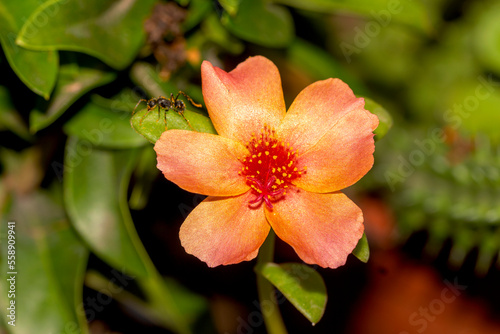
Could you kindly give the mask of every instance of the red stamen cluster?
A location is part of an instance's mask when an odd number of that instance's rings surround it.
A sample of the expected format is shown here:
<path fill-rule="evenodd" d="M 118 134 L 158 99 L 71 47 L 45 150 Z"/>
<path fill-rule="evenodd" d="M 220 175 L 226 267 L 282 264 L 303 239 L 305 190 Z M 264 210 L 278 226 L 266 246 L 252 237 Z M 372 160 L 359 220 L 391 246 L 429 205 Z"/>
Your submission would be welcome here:
<path fill-rule="evenodd" d="M 256 204 L 264 201 L 269 208 L 273 207 L 271 201 L 275 197 L 286 194 L 286 190 L 293 180 L 299 177 L 306 169 L 299 170 L 296 165 L 296 160 L 298 151 L 293 149 L 290 145 L 277 139 L 275 135 L 275 131 L 265 125 L 259 136 L 252 135 L 246 146 L 250 154 L 241 159 L 243 166 L 239 174 L 246 177 L 248 183 L 257 194 L 256 199 L 251 201 L 250 204 Z"/>

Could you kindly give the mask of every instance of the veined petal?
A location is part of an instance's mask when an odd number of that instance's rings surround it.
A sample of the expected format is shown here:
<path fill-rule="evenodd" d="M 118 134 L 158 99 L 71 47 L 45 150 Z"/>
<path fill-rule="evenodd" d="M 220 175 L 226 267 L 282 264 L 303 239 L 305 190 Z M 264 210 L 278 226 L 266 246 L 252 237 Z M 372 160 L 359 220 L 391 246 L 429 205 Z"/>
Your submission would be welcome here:
<path fill-rule="evenodd" d="M 265 209 L 266 216 L 273 229 L 280 238 L 292 246 L 300 258 L 305 262 L 311 264 L 317 264 L 323 267 L 336 268 L 345 264 L 347 257 L 356 246 L 363 233 L 363 217 L 360 208 L 341 192 L 326 194 L 311 193 L 301 189 L 295 188 L 287 192 L 283 199 L 273 203 L 273 210 Z"/>
<path fill-rule="evenodd" d="M 248 141 L 252 133 L 258 134 L 265 124 L 276 128 L 285 115 L 286 111 L 279 72 L 275 65 L 269 60 L 261 56 L 251 57 L 241 63 L 232 71 L 228 73 L 206 61 L 203 62 L 201 70 L 202 78 L 202 90 L 206 106 L 215 128 L 221 136 L 237 140 L 244 143 Z"/>
<path fill-rule="evenodd" d="M 181 242 L 187 253 L 191 254 L 206 262 L 209 267 L 214 267 L 220 265 L 228 265 L 250 260 L 257 256 L 258 250 L 268 235 L 270 228 L 262 209 L 251 209 L 248 203 L 255 196 L 250 191 L 237 197 L 208 197 L 193 210 L 182 225 L 179 234 Z"/>
<path fill-rule="evenodd" d="M 378 123 L 378 118 L 366 110 L 352 110 L 344 115 L 318 142 L 307 151 L 297 157 L 298 167 L 307 167 L 307 171 L 291 183 L 301 188 L 313 192 L 328 193 L 343 189 L 353 184 L 363 177 L 372 167 L 374 162 L 373 153 L 375 149 L 373 136 L 372 132 Z"/>
<path fill-rule="evenodd" d="M 313 83 L 304 89 L 296 98 L 281 125 L 277 130 L 278 136 L 298 151 L 298 168 L 306 167 L 308 171 L 292 183 L 308 191 L 326 193 L 342 189 L 353 184 L 369 171 L 373 164 L 374 141 L 372 132 L 378 125 L 378 117 L 364 109 L 364 99 L 355 97 L 348 85 L 338 79 L 329 79 Z"/>
<path fill-rule="evenodd" d="M 238 159 L 248 154 L 248 150 L 239 142 L 216 135 L 183 130 L 169 130 L 164 132 L 154 147 L 157 154 L 158 167 L 167 179 L 175 183 L 180 187 L 190 192 L 213 196 L 232 196 L 242 194 L 249 189 L 244 177 L 238 175 L 243 165 Z"/>
<path fill-rule="evenodd" d="M 318 142 L 325 134 L 333 128 L 344 115 L 350 112 L 367 112 L 364 108 L 364 99 L 360 98 L 356 98 L 349 86 L 339 79 L 329 79 L 316 82 L 310 85 L 300 92 L 292 104 L 283 121 L 277 130 L 277 134 L 284 140 L 301 153 L 305 152 Z"/>

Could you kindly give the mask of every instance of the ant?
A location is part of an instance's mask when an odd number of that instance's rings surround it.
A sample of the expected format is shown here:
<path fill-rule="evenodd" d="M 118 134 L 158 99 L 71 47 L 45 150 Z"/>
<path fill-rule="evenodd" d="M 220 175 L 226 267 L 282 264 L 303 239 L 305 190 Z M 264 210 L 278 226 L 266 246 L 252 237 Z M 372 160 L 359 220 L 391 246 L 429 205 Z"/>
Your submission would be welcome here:
<path fill-rule="evenodd" d="M 140 99 L 133 111 L 132 115 L 134 115 L 137 108 L 141 102 L 147 102 L 147 111 L 142 117 L 139 124 L 142 124 L 143 119 L 148 115 L 150 111 L 155 109 L 157 106 L 158 112 L 158 121 L 160 118 L 160 114 L 161 110 L 165 110 L 164 118 L 165 124 L 165 130 L 167 130 L 167 125 L 166 112 L 169 110 L 174 110 L 185 119 L 190 128 L 194 130 L 189 121 L 185 118 L 184 113 L 186 107 L 184 101 L 178 99 L 179 95 L 181 94 L 185 96 L 193 106 L 201 109 L 202 105 L 195 102 L 185 92 L 179 91 L 175 97 L 171 92 L 169 100 L 163 96 L 156 98 L 152 98 L 148 100 L 144 99 Z"/>

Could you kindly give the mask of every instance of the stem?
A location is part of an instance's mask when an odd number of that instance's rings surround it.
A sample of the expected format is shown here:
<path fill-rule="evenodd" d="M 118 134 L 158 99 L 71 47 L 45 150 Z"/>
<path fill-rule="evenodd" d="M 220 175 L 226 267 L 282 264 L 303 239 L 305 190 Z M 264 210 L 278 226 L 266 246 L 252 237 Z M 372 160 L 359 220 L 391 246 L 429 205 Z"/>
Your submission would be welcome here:
<path fill-rule="evenodd" d="M 270 334 L 288 334 L 285 326 L 276 300 L 274 286 L 265 278 L 260 274 L 258 268 L 273 260 L 274 255 L 275 235 L 274 231 L 272 229 L 264 243 L 261 247 L 257 259 L 256 272 L 257 270 L 257 285 L 262 315 L 266 326 L 267 332 Z"/>
<path fill-rule="evenodd" d="M 119 200 L 120 208 L 124 217 L 124 224 L 130 238 L 144 266 L 147 273 L 147 277 L 137 277 L 136 280 L 147 300 L 149 305 L 152 309 L 153 316 L 161 320 L 161 324 L 165 327 L 177 333 L 184 334 L 190 334 L 191 332 L 186 318 L 182 313 L 177 304 L 173 296 L 173 292 L 169 286 L 165 284 L 164 280 L 156 268 L 148 254 L 136 230 L 131 217 L 126 196 L 127 191 L 120 191 L 120 194 L 124 194 Z M 132 167 L 127 170 L 128 175 L 124 176 L 120 185 L 121 189 L 127 189 L 132 171 Z M 139 154 L 138 149 L 134 154 Z"/>

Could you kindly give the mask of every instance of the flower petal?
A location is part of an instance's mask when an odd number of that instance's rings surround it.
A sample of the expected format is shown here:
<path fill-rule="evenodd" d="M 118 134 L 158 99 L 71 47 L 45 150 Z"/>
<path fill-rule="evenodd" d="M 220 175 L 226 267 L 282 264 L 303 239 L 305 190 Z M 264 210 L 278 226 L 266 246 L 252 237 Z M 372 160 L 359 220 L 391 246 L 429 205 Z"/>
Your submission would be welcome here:
<path fill-rule="evenodd" d="M 280 76 L 277 68 L 271 61 L 261 56 L 251 57 L 241 63 L 232 71 L 228 73 L 206 61 L 203 62 L 201 70 L 202 78 L 202 89 L 205 103 L 212 121 L 218 133 L 222 136 L 240 141 L 244 143 L 248 141 L 252 133 L 259 133 L 265 124 L 276 128 L 286 113 L 286 108 L 283 95 Z"/>
<path fill-rule="evenodd" d="M 312 84 L 302 91 L 293 103 L 281 126 L 278 130 L 278 135 L 300 152 L 297 159 L 299 168 L 307 167 L 307 172 L 293 182 L 297 186 L 308 191 L 326 193 L 340 190 L 355 183 L 370 170 L 373 164 L 374 141 L 372 132 L 378 125 L 378 119 L 375 115 L 364 109 L 364 99 L 356 98 L 348 86 L 339 79 L 329 79 Z"/>
<path fill-rule="evenodd" d="M 193 210 L 182 225 L 179 234 L 181 242 L 187 253 L 191 254 L 206 262 L 209 267 L 232 264 L 250 260 L 256 257 L 258 250 L 268 235 L 270 228 L 262 209 L 251 209 L 248 204 L 254 195 L 250 190 L 245 194 L 235 197 L 208 197 Z"/>
<path fill-rule="evenodd" d="M 362 112 L 364 104 L 364 99 L 360 98 L 356 98 L 349 86 L 339 79 L 331 79 L 315 82 L 304 89 L 296 98 L 292 104 L 277 132 L 278 134 L 301 153 L 306 151 L 320 140 L 324 135 L 328 131 L 347 113 L 353 111 Z"/>
<path fill-rule="evenodd" d="M 266 209 L 266 217 L 279 238 L 291 245 L 302 260 L 310 264 L 317 264 L 323 267 L 336 268 L 345 264 L 347 257 L 356 246 L 363 233 L 363 216 L 360 208 L 341 192 L 326 194 L 311 193 L 294 187 L 287 193 L 283 199 L 273 203 L 273 211 Z"/>
<path fill-rule="evenodd" d="M 368 112 L 358 111 L 352 111 L 339 120 L 336 126 L 326 133 L 317 144 L 297 158 L 299 168 L 307 165 L 307 172 L 292 182 L 297 186 L 308 191 L 326 193 L 343 189 L 355 183 L 367 173 L 373 165 L 374 160 L 373 153 L 375 149 L 373 135 L 373 126 L 376 116 Z"/>
<path fill-rule="evenodd" d="M 248 154 L 247 149 L 240 143 L 217 135 L 181 130 L 169 130 L 164 132 L 154 147 L 157 154 L 158 167 L 163 173 L 165 177 L 187 191 L 212 196 L 232 196 L 242 194 L 250 188 L 246 183 L 244 178 L 237 174 L 242 168 L 241 162 L 237 159 Z"/>

